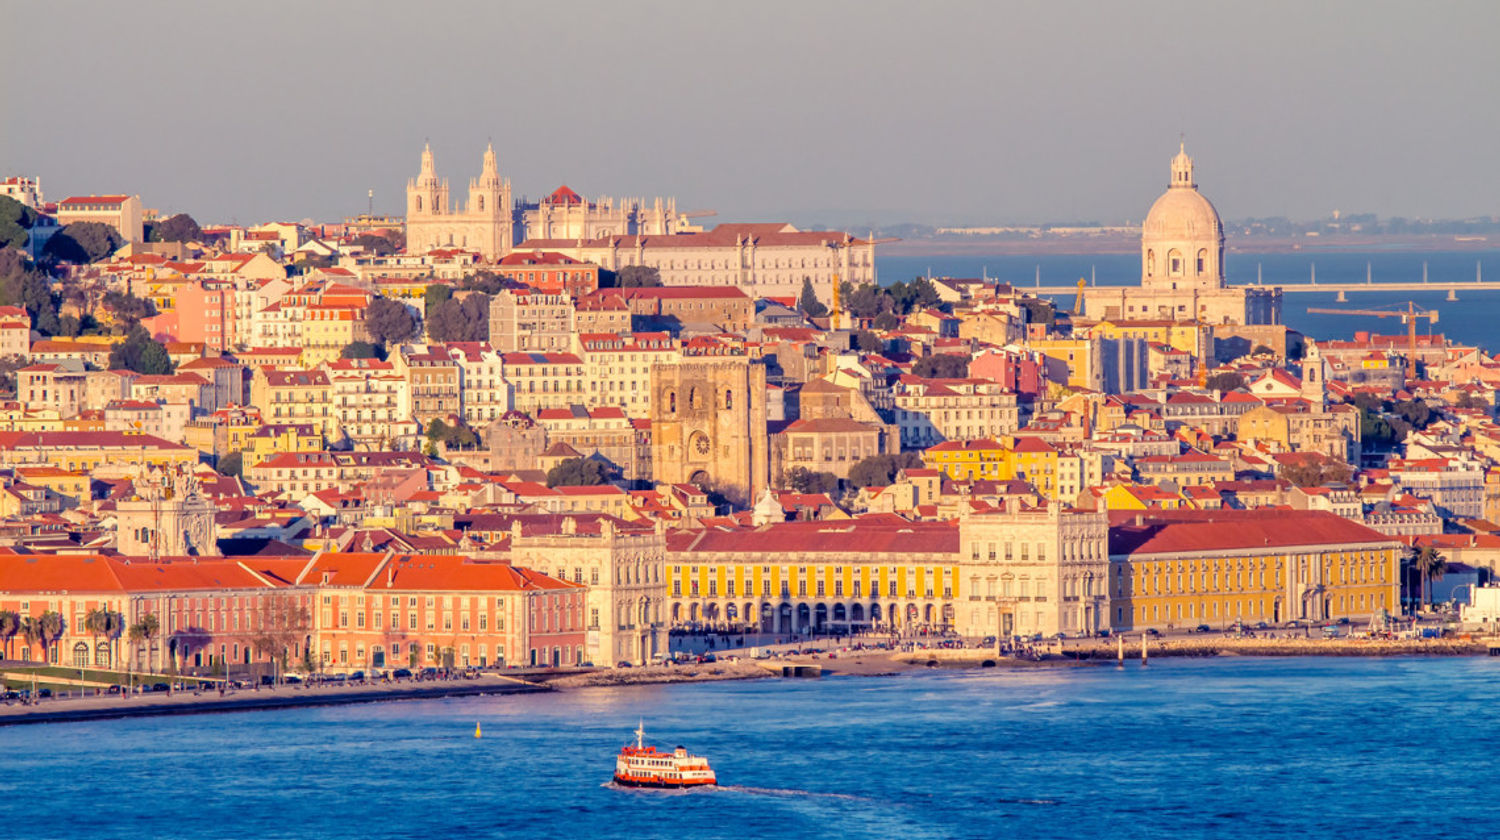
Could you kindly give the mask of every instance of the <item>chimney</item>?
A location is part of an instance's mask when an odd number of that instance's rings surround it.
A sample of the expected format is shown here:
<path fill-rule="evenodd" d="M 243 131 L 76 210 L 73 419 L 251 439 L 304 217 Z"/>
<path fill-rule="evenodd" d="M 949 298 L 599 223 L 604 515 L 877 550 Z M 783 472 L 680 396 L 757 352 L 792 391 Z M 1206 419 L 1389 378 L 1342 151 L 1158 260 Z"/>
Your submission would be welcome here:
<path fill-rule="evenodd" d="M 1145 523 L 1144 515 L 1141 513 L 1137 513 L 1134 517 L 1134 526 L 1139 528 L 1144 527 Z"/>

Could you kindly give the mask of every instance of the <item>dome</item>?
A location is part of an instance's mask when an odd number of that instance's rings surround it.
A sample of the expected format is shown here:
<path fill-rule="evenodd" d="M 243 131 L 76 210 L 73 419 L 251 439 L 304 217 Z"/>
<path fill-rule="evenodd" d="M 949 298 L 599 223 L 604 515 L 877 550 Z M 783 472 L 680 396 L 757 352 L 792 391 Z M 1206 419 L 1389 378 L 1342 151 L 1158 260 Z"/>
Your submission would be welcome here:
<path fill-rule="evenodd" d="M 1194 189 L 1169 188 L 1151 207 L 1143 224 L 1143 236 L 1148 237 L 1157 237 L 1178 239 L 1197 238 L 1221 239 L 1223 234 L 1222 224 L 1218 213 L 1210 201 Z"/>
<path fill-rule="evenodd" d="M 1192 160 L 1181 146 L 1171 162 L 1171 176 L 1168 189 L 1152 205 L 1142 225 L 1142 282 L 1147 288 L 1220 288 L 1224 284 L 1222 271 L 1224 232 L 1220 216 L 1211 202 L 1197 191 Z"/>

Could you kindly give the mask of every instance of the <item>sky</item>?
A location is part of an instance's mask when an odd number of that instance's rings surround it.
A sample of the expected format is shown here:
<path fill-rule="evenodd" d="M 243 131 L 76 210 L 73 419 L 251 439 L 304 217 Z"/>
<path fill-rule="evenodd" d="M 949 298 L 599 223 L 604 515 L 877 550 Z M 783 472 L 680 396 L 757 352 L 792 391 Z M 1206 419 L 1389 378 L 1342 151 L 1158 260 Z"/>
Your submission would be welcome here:
<path fill-rule="evenodd" d="M 676 196 L 680 209 L 717 209 L 718 221 L 773 220 L 855 226 L 865 223 L 1014 224 L 1069 221 L 1138 222 L 1167 182 L 1169 161 L 1184 136 L 1202 190 L 1228 219 L 1271 216 L 1316 219 L 1337 210 L 1426 219 L 1500 215 L 1499 2 L 1277 2 L 779 2 L 298 2 L 142 2 L 7 3 L 8 44 L 1 54 L 0 175 L 38 175 L 49 200 L 90 193 L 138 193 L 147 207 L 192 214 L 200 223 L 312 218 L 329 222 L 364 211 L 372 188 L 376 212 L 400 213 L 425 140 L 460 200 L 490 140 L 517 195 L 539 196 L 564 183 L 585 195 Z"/>

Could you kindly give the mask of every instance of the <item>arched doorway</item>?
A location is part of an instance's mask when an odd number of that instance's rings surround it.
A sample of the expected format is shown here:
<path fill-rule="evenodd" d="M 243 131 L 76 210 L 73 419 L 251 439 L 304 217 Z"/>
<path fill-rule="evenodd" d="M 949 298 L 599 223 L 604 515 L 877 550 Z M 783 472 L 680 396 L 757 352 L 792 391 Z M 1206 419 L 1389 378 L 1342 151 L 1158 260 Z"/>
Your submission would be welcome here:
<path fill-rule="evenodd" d="M 864 612 L 863 605 L 857 603 L 850 606 L 849 614 L 849 619 L 852 623 L 859 624 L 864 622 Z"/>
<path fill-rule="evenodd" d="M 793 608 L 789 603 L 782 603 L 779 609 L 779 618 L 776 628 L 776 632 L 785 633 L 793 632 L 792 626 Z"/>
<path fill-rule="evenodd" d="M 681 623 L 681 604 L 677 603 L 672 604 L 671 619 L 674 624 Z"/>
<path fill-rule="evenodd" d="M 930 625 L 935 622 L 935 612 L 934 605 L 929 604 L 925 606 L 924 613 L 924 622 Z"/>
<path fill-rule="evenodd" d="M 795 632 L 802 634 L 809 632 L 811 625 L 811 610 L 807 604 L 801 604 L 797 606 L 796 628 Z"/>
<path fill-rule="evenodd" d="M 689 483 L 705 491 L 709 490 L 710 477 L 706 471 L 699 470 L 692 473 L 689 478 Z"/>
<path fill-rule="evenodd" d="M 832 613 L 832 620 L 836 623 L 846 623 L 849 617 L 845 605 L 841 603 L 834 605 Z"/>
<path fill-rule="evenodd" d="M 949 604 L 942 607 L 943 622 L 945 629 L 951 629 L 955 622 L 956 611 L 953 605 Z"/>
<path fill-rule="evenodd" d="M 84 668 L 88 666 L 89 654 L 89 649 L 87 644 L 81 641 L 76 643 L 73 649 L 73 667 Z"/>
<path fill-rule="evenodd" d="M 919 607 L 915 604 L 908 604 L 906 612 L 906 625 L 912 625 L 918 623 L 920 616 Z"/>
<path fill-rule="evenodd" d="M 108 668 L 112 666 L 112 652 L 108 642 L 98 642 L 95 647 L 94 656 L 94 663 L 97 667 Z"/>
<path fill-rule="evenodd" d="M 820 603 L 816 605 L 814 612 L 813 631 L 820 633 L 826 631 L 829 615 L 828 605 Z"/>

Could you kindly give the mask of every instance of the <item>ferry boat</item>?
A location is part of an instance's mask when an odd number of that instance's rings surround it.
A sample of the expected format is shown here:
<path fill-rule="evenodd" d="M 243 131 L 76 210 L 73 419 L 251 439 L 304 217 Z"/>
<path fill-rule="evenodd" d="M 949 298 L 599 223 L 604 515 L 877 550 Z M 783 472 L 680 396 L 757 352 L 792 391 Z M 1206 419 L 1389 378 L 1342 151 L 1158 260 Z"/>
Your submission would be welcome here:
<path fill-rule="evenodd" d="M 690 755 L 683 746 L 678 746 L 671 752 L 660 752 L 653 746 L 644 745 L 643 723 L 634 731 L 637 737 L 635 745 L 624 745 L 617 759 L 614 782 L 622 786 L 650 788 L 681 789 L 716 785 L 716 776 L 704 757 Z"/>

